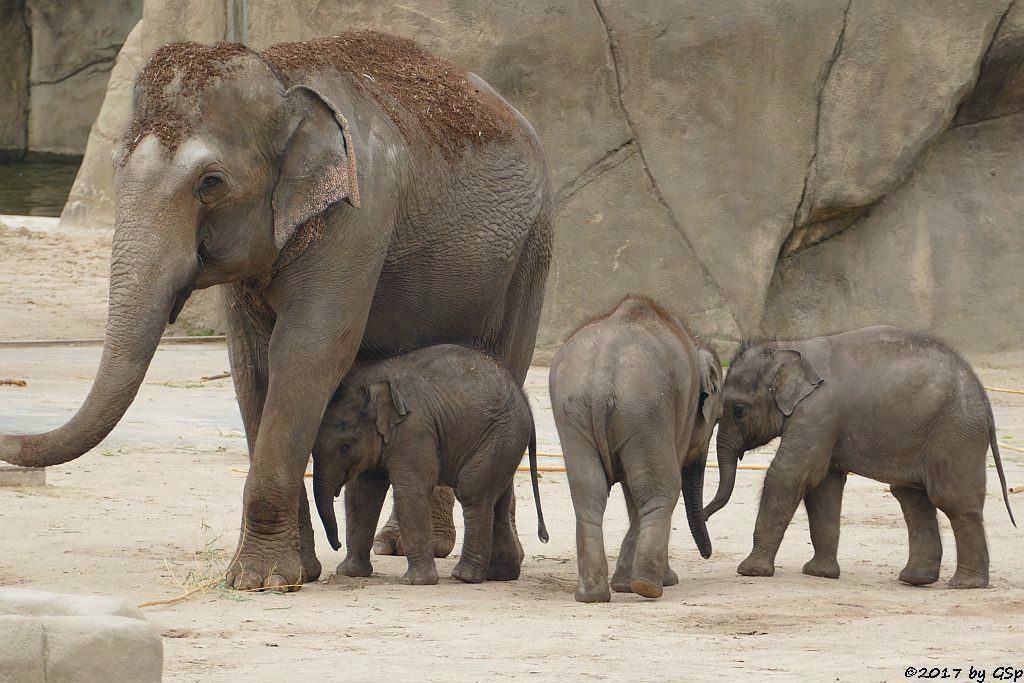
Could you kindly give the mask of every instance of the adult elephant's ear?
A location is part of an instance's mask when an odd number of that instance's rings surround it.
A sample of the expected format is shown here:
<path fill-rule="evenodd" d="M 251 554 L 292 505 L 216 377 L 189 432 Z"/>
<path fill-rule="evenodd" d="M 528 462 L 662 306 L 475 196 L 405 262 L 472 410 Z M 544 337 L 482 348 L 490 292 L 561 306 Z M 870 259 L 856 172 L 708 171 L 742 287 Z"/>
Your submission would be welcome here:
<path fill-rule="evenodd" d="M 383 439 L 385 444 L 389 443 L 396 425 L 405 420 L 409 412 L 404 399 L 396 386 L 388 380 L 384 380 L 373 383 L 368 387 L 369 403 L 375 417 L 376 429 Z"/>
<path fill-rule="evenodd" d="M 784 415 L 790 416 L 798 403 L 816 389 L 823 381 L 816 371 L 798 351 L 790 349 L 781 349 L 773 353 L 770 360 L 769 381 L 769 391 L 773 394 L 775 402 Z"/>
<path fill-rule="evenodd" d="M 342 199 L 346 199 L 354 208 L 359 206 L 356 159 L 347 120 L 335 106 L 318 92 L 307 86 L 300 85 L 290 88 L 285 94 L 289 111 L 289 135 L 283 155 L 280 172 L 273 194 L 274 239 L 277 248 L 281 249 L 299 226 Z"/>

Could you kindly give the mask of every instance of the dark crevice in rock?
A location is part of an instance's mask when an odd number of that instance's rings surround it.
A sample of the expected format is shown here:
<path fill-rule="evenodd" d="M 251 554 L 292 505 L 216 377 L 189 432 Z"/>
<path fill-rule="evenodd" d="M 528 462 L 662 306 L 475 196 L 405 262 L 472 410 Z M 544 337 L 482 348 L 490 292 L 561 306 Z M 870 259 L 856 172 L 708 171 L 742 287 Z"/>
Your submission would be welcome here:
<path fill-rule="evenodd" d="M 970 121 L 949 127 L 949 130 L 954 130 L 964 128 L 1002 119 L 1024 114 L 1024 110 L 1016 110 L 997 115 Z"/>
<path fill-rule="evenodd" d="M 615 80 L 618 107 L 631 133 L 645 173 L 651 186 L 652 193 L 656 200 L 663 208 L 671 223 L 701 267 L 706 281 L 712 285 L 723 302 L 724 308 L 729 314 L 738 329 L 742 329 L 739 320 L 723 290 L 690 240 L 671 207 L 664 198 L 656 179 L 650 169 L 637 128 L 623 100 L 623 81 L 621 73 L 621 60 L 617 39 L 607 20 L 600 0 L 593 0 L 594 6 L 605 32 Z"/>
<path fill-rule="evenodd" d="M 805 203 L 808 199 L 807 194 L 814 170 L 818 151 L 823 99 L 823 95 L 834 66 L 840 55 L 844 44 L 850 12 L 853 0 L 848 0 L 842 19 L 842 25 L 832 52 L 829 58 L 823 67 L 817 83 L 815 102 L 816 106 L 815 126 L 813 136 L 813 149 L 806 168 L 804 182 L 799 201 L 794 211 L 793 226 L 795 231 L 805 220 L 809 219 L 810 208 L 805 208 Z"/>
<path fill-rule="evenodd" d="M 994 100 L 1002 90 L 1005 84 L 1011 80 L 1024 63 L 1024 55 L 1013 54 L 1010 64 L 997 64 L 992 54 L 1001 30 L 1007 18 L 1014 7 L 1016 0 L 1011 0 L 999 19 L 979 62 L 975 81 L 967 95 L 958 105 L 953 120 L 955 127 L 981 121 L 986 118 L 980 112 L 990 108 Z M 992 76 L 991 81 L 986 83 L 986 75 Z"/>
<path fill-rule="evenodd" d="M 58 78 L 49 80 L 38 80 L 29 82 L 31 86 L 58 84 L 74 77 L 94 67 L 101 67 L 94 70 L 94 73 L 108 72 L 113 68 L 117 54 L 115 49 L 114 55 L 105 56 L 96 60 L 87 63 Z"/>
<path fill-rule="evenodd" d="M 560 205 L 569 199 L 582 189 L 596 180 L 605 173 L 615 168 L 638 152 L 638 147 L 634 138 L 630 138 L 617 147 L 609 151 L 596 161 L 588 166 L 573 179 L 565 184 L 557 191 L 556 203 Z"/>

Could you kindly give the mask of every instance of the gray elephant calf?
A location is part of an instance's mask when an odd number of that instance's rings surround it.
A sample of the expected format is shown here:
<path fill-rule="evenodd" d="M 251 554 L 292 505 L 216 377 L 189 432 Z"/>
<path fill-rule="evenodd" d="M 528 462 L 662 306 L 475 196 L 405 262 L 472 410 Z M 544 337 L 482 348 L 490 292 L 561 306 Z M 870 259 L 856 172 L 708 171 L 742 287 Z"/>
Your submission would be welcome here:
<path fill-rule="evenodd" d="M 336 571 L 347 576 L 370 576 L 370 552 L 376 525 L 389 483 L 393 488 L 395 504 L 409 566 L 402 582 L 410 584 L 436 584 L 438 579 L 431 541 L 431 495 L 436 484 L 452 487 L 463 508 L 466 531 L 462 555 L 451 575 L 464 582 L 475 583 L 487 580 L 515 580 L 519 575 L 523 554 L 513 523 L 514 495 L 512 480 L 528 444 L 540 538 L 547 541 L 537 486 L 534 426 L 527 400 L 517 382 L 499 362 L 479 352 L 458 346 L 443 345 L 429 347 L 357 369 L 345 379 L 326 412 L 313 450 L 315 502 L 333 549 L 340 549 L 333 501 L 345 484 L 347 555 Z"/>
<path fill-rule="evenodd" d="M 608 602 L 610 595 L 602 523 L 611 485 L 621 482 L 630 520 L 629 530 L 622 544 L 611 586 L 616 592 L 632 592 L 651 598 L 662 596 L 663 585 L 673 585 L 678 579 L 668 565 L 668 545 L 672 514 L 682 488 L 690 530 L 703 557 L 710 557 L 711 547 L 702 511 L 703 480 L 709 442 L 720 411 L 721 366 L 714 351 L 693 339 L 681 322 L 652 300 L 630 296 L 606 316 L 585 324 L 566 341 L 553 360 L 550 373 L 552 409 L 563 449 L 577 524 L 578 586 L 574 597 L 580 602 Z"/>
<path fill-rule="evenodd" d="M 738 567 L 740 575 L 771 576 L 781 539 L 801 499 L 806 505 L 815 556 L 802 567 L 805 574 L 833 578 L 840 576 L 837 554 L 842 493 L 849 471 L 888 484 L 902 507 L 909 533 L 909 559 L 899 578 L 907 584 L 926 585 L 938 580 L 942 550 L 935 508 L 948 515 L 955 537 L 958 563 L 949 587 L 974 588 L 989 584 L 989 559 L 982 516 L 986 487 L 986 451 L 991 445 L 1006 507 L 1010 510 L 989 401 L 973 370 L 959 355 L 932 339 L 890 326 L 879 326 L 797 341 L 756 341 L 743 344 L 732 362 L 723 391 L 724 412 L 719 427 L 717 446 L 721 477 L 720 490 L 705 512 L 709 516 L 726 504 L 732 491 L 738 457 L 780 435 L 782 441 L 764 480 L 751 553 Z"/>

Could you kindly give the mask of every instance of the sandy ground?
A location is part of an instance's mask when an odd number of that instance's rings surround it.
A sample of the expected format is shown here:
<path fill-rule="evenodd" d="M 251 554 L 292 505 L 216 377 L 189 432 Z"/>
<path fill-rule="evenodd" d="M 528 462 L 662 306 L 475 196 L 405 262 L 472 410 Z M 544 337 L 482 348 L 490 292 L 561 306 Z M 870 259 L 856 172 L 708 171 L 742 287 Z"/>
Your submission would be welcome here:
<path fill-rule="evenodd" d="M 341 554 L 332 552 L 318 528 L 317 544 L 326 577 L 293 595 L 239 594 L 215 589 L 180 603 L 144 610 L 165 635 L 165 673 L 168 680 L 379 680 L 399 676 L 431 680 L 479 680 L 494 677 L 636 680 L 724 679 L 746 674 L 785 679 L 877 681 L 903 679 L 907 668 L 947 667 L 967 681 L 970 667 L 986 670 L 991 681 L 998 666 L 1024 667 L 1024 565 L 1020 561 L 1024 531 L 1013 529 L 1001 504 L 994 469 L 990 468 L 987 524 L 992 560 L 992 588 L 956 592 L 943 587 L 953 570 L 953 535 L 940 515 L 946 551 L 940 583 L 928 588 L 907 588 L 895 579 L 906 558 L 906 533 L 898 505 L 882 484 L 852 476 L 847 487 L 840 555 L 843 575 L 836 581 L 803 576 L 799 568 L 811 555 L 805 514 L 800 509 L 782 545 L 775 578 L 747 579 L 734 573 L 749 548 L 763 471 L 741 470 L 732 503 L 709 522 L 715 553 L 702 561 L 689 538 L 683 510 L 677 509 L 670 558 L 682 581 L 656 602 L 614 593 L 611 605 L 579 605 L 572 600 L 575 577 L 573 516 L 565 474 L 544 474 L 541 489 L 552 540 L 545 546 L 536 539 L 528 477 L 517 476 L 521 537 L 527 556 L 520 581 L 467 586 L 448 577 L 456 557 L 438 561 L 441 583 L 432 587 L 402 586 L 403 558 L 375 558 L 375 576 L 361 580 L 331 576 Z M 0 489 L 0 584 L 118 596 L 137 602 L 174 597 L 200 579 L 215 576 L 235 547 L 247 456 L 230 380 L 198 381 L 227 367 L 225 348 L 215 345 L 161 347 L 135 405 L 105 443 L 78 461 L 50 469 L 45 489 Z M 0 333 L 9 338 L 97 336 L 103 328 L 107 236 L 75 243 L 87 265 L 60 262 L 68 235 L 0 230 Z M 88 390 L 99 356 L 99 348 L 2 348 L 0 378 L 26 379 L 28 388 L 0 387 L 0 433 L 35 431 L 57 426 L 71 414 Z M 986 385 L 1024 387 L 1024 353 L 973 358 Z M 1024 396 L 993 394 L 1000 441 L 1024 446 Z M 537 416 L 542 451 L 558 451 L 546 390 L 546 368 L 534 368 L 527 385 Z M 609 561 L 613 563 L 627 520 L 617 488 L 605 520 Z M 1009 484 L 1024 485 L 1024 453 L 1003 451 Z M 746 463 L 769 463 L 772 448 L 747 456 Z M 1010 496 L 1018 516 L 1024 520 L 1024 494 Z M 45 295 L 28 291 L 27 282 L 48 282 Z M 717 484 L 716 470 L 709 470 L 707 497 Z"/>

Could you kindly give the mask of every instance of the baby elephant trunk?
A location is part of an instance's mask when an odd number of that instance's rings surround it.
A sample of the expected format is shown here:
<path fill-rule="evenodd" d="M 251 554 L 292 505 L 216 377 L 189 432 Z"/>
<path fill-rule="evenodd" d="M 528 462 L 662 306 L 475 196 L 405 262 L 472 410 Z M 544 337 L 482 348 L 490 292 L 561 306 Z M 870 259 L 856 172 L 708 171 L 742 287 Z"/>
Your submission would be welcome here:
<path fill-rule="evenodd" d="M 705 450 L 700 458 L 695 462 L 683 469 L 682 475 L 682 493 L 688 522 L 692 536 L 702 557 L 706 559 L 712 555 L 712 547 L 703 510 L 703 490 L 704 478 L 707 456 L 707 450 Z"/>
<path fill-rule="evenodd" d="M 315 503 L 327 537 L 330 544 L 335 551 L 339 550 L 341 545 L 338 535 L 338 527 L 334 505 L 334 500 L 341 487 L 335 483 L 338 479 L 332 475 L 331 471 L 325 469 L 322 462 L 319 458 L 314 457 L 314 481 L 313 486 Z"/>

